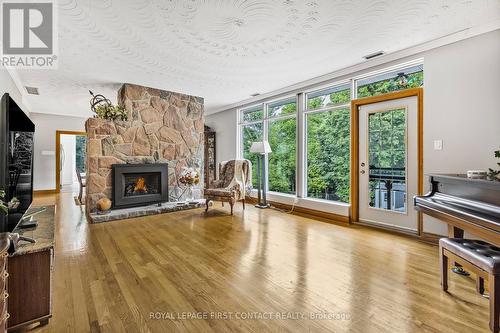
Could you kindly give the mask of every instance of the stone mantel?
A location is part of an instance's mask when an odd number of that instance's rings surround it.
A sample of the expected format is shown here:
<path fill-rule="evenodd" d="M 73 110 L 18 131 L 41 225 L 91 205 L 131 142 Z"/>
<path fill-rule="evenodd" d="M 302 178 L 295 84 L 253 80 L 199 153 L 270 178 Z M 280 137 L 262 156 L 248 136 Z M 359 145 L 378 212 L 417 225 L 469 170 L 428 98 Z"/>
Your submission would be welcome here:
<path fill-rule="evenodd" d="M 123 84 L 118 93 L 118 104 L 125 107 L 128 113 L 128 121 L 112 121 L 95 118 L 91 118 L 86 121 L 87 143 L 87 165 L 86 208 L 88 213 L 96 212 L 96 203 L 100 198 L 107 197 L 111 199 L 111 188 L 112 184 L 111 165 L 123 163 L 133 164 L 146 163 L 169 163 L 169 193 L 178 194 L 182 192 L 178 182 L 179 175 L 185 167 L 195 167 L 203 176 L 203 147 L 204 113 L 203 98 L 130 84 Z"/>

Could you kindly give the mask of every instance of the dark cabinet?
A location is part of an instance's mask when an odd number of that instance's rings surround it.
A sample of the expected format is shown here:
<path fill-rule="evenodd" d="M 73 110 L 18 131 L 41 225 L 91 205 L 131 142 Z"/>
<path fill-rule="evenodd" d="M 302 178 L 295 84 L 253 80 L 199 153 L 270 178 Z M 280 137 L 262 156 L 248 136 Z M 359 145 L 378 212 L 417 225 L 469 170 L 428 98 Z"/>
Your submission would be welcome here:
<path fill-rule="evenodd" d="M 51 307 L 52 303 L 52 287 L 54 256 L 54 240 L 55 206 L 47 206 L 46 208 L 40 207 L 32 207 L 25 214 L 29 215 L 38 212 L 36 219 L 38 223 L 37 227 L 25 229 L 20 228 L 13 230 L 22 236 L 33 239 L 36 243 L 30 243 L 22 241 L 17 242 L 15 252 L 8 257 L 8 270 L 9 276 L 7 289 L 8 293 L 8 311 L 10 316 L 7 322 L 8 331 L 14 331 L 30 324 L 38 322 L 42 325 L 47 324 L 52 315 Z"/>
<path fill-rule="evenodd" d="M 205 125 L 204 138 L 204 172 L 205 188 L 207 188 L 212 181 L 216 179 L 216 132 L 209 127 Z"/>
<path fill-rule="evenodd" d="M 0 294 L 0 333 L 6 333 L 6 322 L 9 317 L 7 304 L 8 302 L 7 279 L 9 275 L 7 266 L 8 258 L 7 259 L 8 254 L 7 252 L 9 245 L 8 233 L 1 233 L 0 236 Z"/>

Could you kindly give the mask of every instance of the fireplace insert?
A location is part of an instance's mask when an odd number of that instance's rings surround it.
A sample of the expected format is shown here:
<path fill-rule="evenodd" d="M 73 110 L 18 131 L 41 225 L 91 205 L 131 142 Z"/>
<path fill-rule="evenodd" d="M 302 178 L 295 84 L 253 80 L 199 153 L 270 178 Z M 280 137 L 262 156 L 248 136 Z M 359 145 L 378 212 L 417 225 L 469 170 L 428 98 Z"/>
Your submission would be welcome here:
<path fill-rule="evenodd" d="M 113 204 L 113 208 L 119 208 L 141 206 L 168 201 L 168 164 L 112 164 L 113 179 L 112 188 Z"/>

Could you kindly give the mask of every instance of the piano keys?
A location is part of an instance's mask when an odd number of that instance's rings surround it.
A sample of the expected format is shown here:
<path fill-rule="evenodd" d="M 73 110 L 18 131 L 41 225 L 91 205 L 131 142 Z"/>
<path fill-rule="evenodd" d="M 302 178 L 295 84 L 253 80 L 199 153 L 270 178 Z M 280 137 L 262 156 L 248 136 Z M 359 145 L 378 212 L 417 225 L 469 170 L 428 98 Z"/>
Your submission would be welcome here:
<path fill-rule="evenodd" d="M 414 203 L 415 209 L 446 222 L 449 225 L 450 237 L 462 238 L 464 231 L 470 232 L 471 234 L 499 247 L 500 245 L 500 182 L 480 179 L 469 179 L 466 175 L 438 174 L 432 174 L 430 177 L 431 189 L 429 193 L 423 196 L 414 196 Z"/>

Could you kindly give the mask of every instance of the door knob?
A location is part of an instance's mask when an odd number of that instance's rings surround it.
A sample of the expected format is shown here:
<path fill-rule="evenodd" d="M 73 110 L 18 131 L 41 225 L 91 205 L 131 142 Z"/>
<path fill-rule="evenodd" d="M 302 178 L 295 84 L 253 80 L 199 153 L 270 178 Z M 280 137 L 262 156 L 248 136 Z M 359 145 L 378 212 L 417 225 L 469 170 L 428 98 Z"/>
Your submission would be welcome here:
<path fill-rule="evenodd" d="M 365 170 L 361 170 L 360 172 L 361 174 L 365 174 Z"/>

